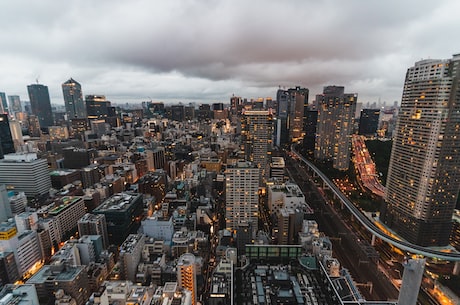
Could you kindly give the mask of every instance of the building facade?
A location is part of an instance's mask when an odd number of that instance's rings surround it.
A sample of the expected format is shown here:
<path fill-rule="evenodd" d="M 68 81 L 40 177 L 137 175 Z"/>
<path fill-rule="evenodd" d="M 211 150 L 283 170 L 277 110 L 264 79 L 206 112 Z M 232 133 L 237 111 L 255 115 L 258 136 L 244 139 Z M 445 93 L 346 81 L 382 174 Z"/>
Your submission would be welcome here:
<path fill-rule="evenodd" d="M 271 160 L 271 152 L 273 144 L 273 115 L 271 111 L 256 110 L 258 111 L 244 111 L 242 116 L 241 127 L 242 142 L 244 147 L 244 151 L 246 160 L 251 162 L 259 168 L 260 172 L 260 177 L 259 182 L 260 186 L 264 186 L 270 175 L 269 163 Z"/>
<path fill-rule="evenodd" d="M 71 78 L 62 84 L 62 88 L 65 105 L 67 115 L 70 120 L 74 118 L 86 118 L 86 106 L 84 102 L 82 93 L 81 86 L 78 82 Z"/>
<path fill-rule="evenodd" d="M 331 161 L 335 169 L 341 170 L 345 170 L 349 169 L 351 144 L 351 135 L 353 131 L 353 124 L 357 98 L 357 94 L 344 94 L 344 87 L 338 86 L 328 86 L 323 89 L 323 94 L 317 95 L 316 102 L 319 107 L 317 130 L 317 135 L 315 145 L 315 158 L 320 160 Z"/>
<path fill-rule="evenodd" d="M 49 87 L 39 84 L 32 84 L 27 86 L 31 107 L 32 113 L 37 116 L 40 126 L 41 130 L 46 130 L 49 126 L 53 126 L 54 124 L 53 116 L 48 88 Z"/>
<path fill-rule="evenodd" d="M 385 197 L 386 201 L 382 215 L 383 221 L 397 233 L 410 242 L 425 246 L 444 246 L 448 244 L 452 225 L 452 218 L 460 186 L 460 142 L 458 138 L 460 131 L 460 53 L 449 60 L 424 60 L 417 62 L 407 71 L 402 98 L 401 107 L 398 118 L 390 161 Z"/>

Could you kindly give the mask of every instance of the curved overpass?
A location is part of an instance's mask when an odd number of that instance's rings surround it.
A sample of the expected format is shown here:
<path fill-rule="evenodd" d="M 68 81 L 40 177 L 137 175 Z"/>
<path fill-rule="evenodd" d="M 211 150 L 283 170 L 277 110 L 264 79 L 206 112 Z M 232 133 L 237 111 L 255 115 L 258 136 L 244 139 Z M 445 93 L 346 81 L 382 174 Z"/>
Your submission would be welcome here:
<path fill-rule="evenodd" d="M 312 170 L 321 178 L 348 209 L 359 221 L 366 229 L 379 238 L 393 245 L 402 250 L 432 258 L 442 259 L 448 261 L 460 261 L 460 253 L 449 253 L 421 246 L 402 240 L 397 239 L 385 233 L 368 218 L 341 192 L 335 184 L 330 181 L 328 177 L 324 174 L 313 164 L 307 160 L 291 147 L 291 151 L 306 165 Z"/>

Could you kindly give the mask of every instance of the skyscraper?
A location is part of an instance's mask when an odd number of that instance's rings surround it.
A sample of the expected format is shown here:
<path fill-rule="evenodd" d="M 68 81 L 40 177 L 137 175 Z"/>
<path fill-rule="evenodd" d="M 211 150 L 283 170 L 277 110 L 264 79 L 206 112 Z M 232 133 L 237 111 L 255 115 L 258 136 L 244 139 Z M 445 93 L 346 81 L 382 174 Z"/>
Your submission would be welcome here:
<path fill-rule="evenodd" d="M 273 116 L 271 110 L 266 111 L 262 110 L 254 110 L 250 111 L 244 111 L 242 116 L 241 127 L 242 131 L 241 132 L 246 160 L 254 163 L 260 169 L 260 177 L 259 181 L 261 187 L 264 185 L 269 177 L 269 165 L 273 141 Z"/>
<path fill-rule="evenodd" d="M 380 113 L 380 109 L 362 109 L 361 111 L 359 125 L 359 129 L 358 134 L 361 135 L 370 135 L 372 136 L 376 134 L 378 128 Z"/>
<path fill-rule="evenodd" d="M 79 118 L 86 118 L 86 106 L 83 100 L 81 86 L 78 82 L 71 78 L 63 83 L 62 86 L 63 94 L 67 116 L 68 116 L 68 119 Z"/>
<path fill-rule="evenodd" d="M 0 92 L 0 113 L 8 113 L 8 103 L 6 98 L 6 94 L 4 92 Z"/>
<path fill-rule="evenodd" d="M 43 130 L 47 130 L 48 127 L 54 125 L 53 115 L 51 107 L 50 97 L 49 94 L 48 87 L 40 84 L 32 84 L 27 86 L 31 107 L 32 113 L 37 116 L 40 124 L 40 128 Z"/>
<path fill-rule="evenodd" d="M 21 98 L 17 95 L 11 95 L 9 96 L 8 96 L 10 108 L 9 110 L 13 113 L 20 112 L 22 112 L 22 107 L 20 99 Z"/>
<path fill-rule="evenodd" d="M 298 86 L 297 87 L 288 89 L 288 90 L 279 89 L 277 93 L 277 109 L 276 114 L 277 118 L 276 129 L 275 144 L 278 146 L 295 142 L 303 138 L 305 133 L 306 117 L 308 109 L 308 98 L 309 90 Z"/>
<path fill-rule="evenodd" d="M 323 94 L 316 96 L 316 102 L 319 108 L 317 131 L 317 136 L 315 146 L 315 159 L 333 161 L 333 167 L 339 170 L 348 170 L 350 159 L 350 139 L 353 129 L 353 123 L 356 106 L 357 94 L 344 94 L 344 87 L 338 86 L 328 86 L 324 87 Z"/>
<path fill-rule="evenodd" d="M 231 230 L 237 230 L 240 223 L 252 223 L 253 233 L 252 238 L 254 236 L 258 226 L 258 197 L 259 175 L 259 169 L 249 161 L 240 161 L 233 165 L 228 165 L 225 173 L 226 179 L 226 213 L 225 217 L 226 221 L 226 227 Z"/>
<path fill-rule="evenodd" d="M 447 60 L 436 60 L 432 59 L 419 61 L 407 71 L 400 110 L 397 122 L 390 161 L 385 198 L 386 203 L 382 212 L 382 221 L 408 241 L 424 246 L 444 246 L 448 244 L 452 223 L 452 217 L 460 186 L 460 141 L 458 137 L 460 133 L 460 53 Z"/>
<path fill-rule="evenodd" d="M 4 159 L 4 154 L 15 153 L 15 148 L 9 123 L 8 114 L 0 114 L 0 159 Z"/>

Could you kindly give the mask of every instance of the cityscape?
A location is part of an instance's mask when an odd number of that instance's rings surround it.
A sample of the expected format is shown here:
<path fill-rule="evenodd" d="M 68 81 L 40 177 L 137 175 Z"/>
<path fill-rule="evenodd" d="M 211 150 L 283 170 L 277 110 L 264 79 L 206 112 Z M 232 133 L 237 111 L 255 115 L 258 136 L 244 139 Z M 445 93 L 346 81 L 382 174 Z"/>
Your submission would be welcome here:
<path fill-rule="evenodd" d="M 1 92 L 0 137 L 0 270 L 1 304 L 215 304 L 458 304 L 460 263 L 460 212 L 457 208 L 460 183 L 460 129 L 460 54 L 449 59 L 430 59 L 418 61 L 407 71 L 401 102 L 390 106 L 359 103 L 359 93 L 346 93 L 344 86 L 328 85 L 310 100 L 310 89 L 298 86 L 277 89 L 275 98 L 246 98 L 232 95 L 227 103 L 177 104 L 149 101 L 138 104 L 113 104 L 103 95 L 83 95 L 83 86 L 72 77 L 61 83 L 64 106 L 52 105 L 47 85 L 35 83 L 27 86 L 29 101 Z"/>
<path fill-rule="evenodd" d="M 0 272 L 0 305 L 460 305 L 460 41 L 455 40 L 460 23 L 454 12 L 460 10 L 460 3 L 454 0 L 365 2 L 361 1 L 209 1 L 205 0 L 59 1 L 45 0 L 27 3 L 7 0 L 0 3 L 0 67 Z"/>

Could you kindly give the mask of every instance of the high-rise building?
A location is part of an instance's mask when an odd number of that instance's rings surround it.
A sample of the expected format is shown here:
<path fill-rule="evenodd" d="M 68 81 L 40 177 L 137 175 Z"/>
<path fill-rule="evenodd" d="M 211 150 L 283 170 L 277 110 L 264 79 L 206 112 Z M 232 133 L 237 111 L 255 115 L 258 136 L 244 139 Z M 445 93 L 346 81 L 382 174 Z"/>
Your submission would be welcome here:
<path fill-rule="evenodd" d="M 259 181 L 261 187 L 264 185 L 268 179 L 270 174 L 269 167 L 269 163 L 271 160 L 271 153 L 273 141 L 273 115 L 271 111 L 258 110 L 256 111 L 244 111 L 242 116 L 241 127 L 242 141 L 244 148 L 245 157 L 247 161 L 250 161 L 260 169 L 260 177 Z"/>
<path fill-rule="evenodd" d="M 8 103 L 6 98 L 6 94 L 4 92 L 0 92 L 0 113 L 7 114 L 8 114 Z"/>
<path fill-rule="evenodd" d="M 49 174 L 47 160 L 45 159 L 38 159 L 36 153 L 27 153 L 23 154 L 7 154 L 4 159 L 0 161 L 0 184 L 5 184 L 8 186 L 12 186 L 16 191 L 25 193 L 27 197 L 33 197 L 46 194 L 48 193 L 51 187 L 51 179 Z"/>
<path fill-rule="evenodd" d="M 447 60 L 436 60 L 432 59 L 419 61 L 407 71 L 399 114 L 396 127 L 388 174 L 385 197 L 386 203 L 382 212 L 382 221 L 408 241 L 424 246 L 444 246 L 448 244 L 452 225 L 452 217 L 460 187 L 460 142 L 458 138 L 460 131 L 460 53 Z"/>
<path fill-rule="evenodd" d="M 340 170 L 347 170 L 349 166 L 350 160 L 351 135 L 353 131 L 353 124 L 357 98 L 357 94 L 344 94 L 344 87 L 338 86 L 325 86 L 322 94 L 316 96 L 316 102 L 319 106 L 318 122 L 317 127 L 317 136 L 315 146 L 315 159 L 332 161 L 334 168 Z"/>
<path fill-rule="evenodd" d="M 107 118 L 109 113 L 109 109 L 111 106 L 111 102 L 106 100 L 106 97 L 102 95 L 86 95 L 85 98 L 86 110 L 88 119 L 105 119 Z"/>
<path fill-rule="evenodd" d="M 104 214 L 94 214 L 86 213 L 78 222 L 78 231 L 80 236 L 87 235 L 100 235 L 102 238 L 104 250 L 108 248 L 109 244 L 106 219 Z"/>
<path fill-rule="evenodd" d="M 32 113 L 38 117 L 39 122 L 41 130 L 47 130 L 48 127 L 54 125 L 53 115 L 51 107 L 50 97 L 49 94 L 48 87 L 40 84 L 32 84 L 27 86 L 31 107 Z"/>
<path fill-rule="evenodd" d="M 372 136 L 376 135 L 378 129 L 380 113 L 380 109 L 362 109 L 361 112 L 359 123 L 359 129 L 358 134 L 361 135 Z"/>
<path fill-rule="evenodd" d="M 6 188 L 4 184 L 0 184 L 0 222 L 6 221 L 7 219 L 12 217 L 13 216 L 10 203 L 9 201 L 8 194 Z"/>
<path fill-rule="evenodd" d="M 288 89 L 288 90 L 279 89 L 277 93 L 277 105 L 276 114 L 277 120 L 275 141 L 277 146 L 285 145 L 302 139 L 305 133 L 306 117 L 308 109 L 308 98 L 309 90 L 298 86 L 297 87 Z"/>
<path fill-rule="evenodd" d="M 228 165 L 225 173 L 226 179 L 226 213 L 225 217 L 226 221 L 226 228 L 236 231 L 240 223 L 245 222 L 252 224 L 253 232 L 252 238 L 254 237 L 258 226 L 258 217 L 259 213 L 258 208 L 258 203 L 259 169 L 249 161 L 239 161 L 234 165 Z"/>
<path fill-rule="evenodd" d="M 8 95 L 10 109 L 8 110 L 13 113 L 22 112 L 22 107 L 20 99 L 21 98 L 17 95 L 10 95 L 9 97 Z"/>
<path fill-rule="evenodd" d="M 68 119 L 72 120 L 74 118 L 86 118 L 86 107 L 84 102 L 82 93 L 81 86 L 78 82 L 71 78 L 62 84 L 63 95 L 65 104 L 66 112 Z"/>
<path fill-rule="evenodd" d="M 177 276 L 179 287 L 185 289 L 189 290 L 192 294 L 192 300 L 191 304 L 193 305 L 197 304 L 197 280 L 196 275 L 197 271 L 196 260 L 194 255 L 190 253 L 186 253 L 181 255 L 178 261 L 177 266 Z"/>

